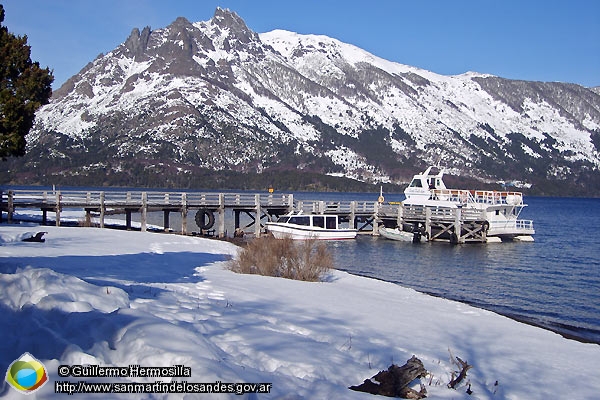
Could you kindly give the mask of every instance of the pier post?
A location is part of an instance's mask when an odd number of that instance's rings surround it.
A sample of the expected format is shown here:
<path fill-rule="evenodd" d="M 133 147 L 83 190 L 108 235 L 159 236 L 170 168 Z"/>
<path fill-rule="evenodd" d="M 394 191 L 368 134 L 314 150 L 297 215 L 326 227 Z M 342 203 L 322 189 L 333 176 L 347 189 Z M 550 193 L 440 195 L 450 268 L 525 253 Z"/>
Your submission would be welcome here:
<path fill-rule="evenodd" d="M 100 213 L 99 220 L 100 218 L 99 224 L 100 228 L 104 228 L 105 226 L 105 213 L 106 209 L 105 204 L 105 192 L 101 190 L 100 195 Z"/>
<path fill-rule="evenodd" d="M 356 229 L 356 214 L 357 202 L 355 201 L 351 201 L 350 204 L 350 209 L 349 224 L 349 228 L 352 229 Z"/>
<path fill-rule="evenodd" d="M 92 225 L 91 220 L 92 222 L 91 214 L 91 210 L 88 208 L 86 208 L 85 211 L 85 216 L 84 227 L 89 227 Z"/>
<path fill-rule="evenodd" d="M 164 209 L 163 212 L 163 228 L 165 232 L 169 232 L 170 228 L 169 218 L 170 210 L 166 209 Z"/>
<path fill-rule="evenodd" d="M 8 191 L 7 208 L 7 221 L 10 225 L 13 221 L 14 205 L 14 192 L 11 190 Z"/>
<path fill-rule="evenodd" d="M 318 202 L 318 206 L 317 213 L 319 214 L 323 214 L 325 211 L 325 201 L 320 201 Z"/>
<path fill-rule="evenodd" d="M 462 214 L 462 210 L 459 206 L 455 211 L 454 232 L 455 237 L 456 235 L 456 243 L 463 243 L 464 241 L 461 234 L 462 229 L 461 220 Z"/>
<path fill-rule="evenodd" d="M 218 225 L 218 237 L 221 238 L 225 237 L 225 214 L 224 193 L 220 193 L 219 196 L 219 203 L 218 214 L 219 218 Z"/>
<path fill-rule="evenodd" d="M 431 240 L 431 208 L 429 207 L 425 207 L 425 228 L 426 234 L 428 239 Z"/>
<path fill-rule="evenodd" d="M 85 207 L 85 218 L 84 227 L 90 227 L 92 224 L 91 210 L 89 207 Z M 86 194 L 86 205 L 89 206 L 91 202 L 91 195 L 89 191 Z"/>
<path fill-rule="evenodd" d="M 373 236 L 377 236 L 379 235 L 378 224 L 379 204 L 380 203 L 376 202 L 374 204 L 374 210 L 372 223 L 373 231 L 372 229 L 372 234 Z"/>
<path fill-rule="evenodd" d="M 141 196 L 142 196 L 141 217 L 141 231 L 146 233 L 147 229 L 147 192 L 142 192 Z"/>
<path fill-rule="evenodd" d="M 126 230 L 129 231 L 131 230 L 132 214 L 132 213 L 131 209 L 125 209 L 126 219 Z"/>
<path fill-rule="evenodd" d="M 288 210 L 287 208 L 288 213 L 293 212 L 294 210 L 294 198 L 293 194 L 289 194 L 288 199 Z"/>
<path fill-rule="evenodd" d="M 255 237 L 260 237 L 261 233 L 261 209 L 260 198 L 260 194 L 256 194 L 255 197 L 255 209 L 256 217 L 254 222 L 255 226 Z"/>
<path fill-rule="evenodd" d="M 183 235 L 187 235 L 187 216 L 188 212 L 187 203 L 187 195 L 186 193 L 182 193 L 182 200 L 181 198 L 182 206 L 181 212 L 182 224 L 182 233 Z"/>
<path fill-rule="evenodd" d="M 234 209 L 234 230 L 237 231 L 240 227 L 240 212 L 242 211 Z"/>
<path fill-rule="evenodd" d="M 164 208 L 163 211 L 163 228 L 164 232 L 169 232 L 170 228 L 169 217 L 170 211 L 168 208 Z M 168 207 L 170 203 L 170 197 L 169 193 L 165 193 L 164 196 L 164 203 L 165 207 Z"/>
<path fill-rule="evenodd" d="M 60 206 L 61 200 L 61 194 L 59 190 L 55 195 L 56 202 L 55 209 L 55 213 L 56 217 L 55 220 L 55 224 L 58 228 L 60 226 L 60 222 L 61 204 Z"/>

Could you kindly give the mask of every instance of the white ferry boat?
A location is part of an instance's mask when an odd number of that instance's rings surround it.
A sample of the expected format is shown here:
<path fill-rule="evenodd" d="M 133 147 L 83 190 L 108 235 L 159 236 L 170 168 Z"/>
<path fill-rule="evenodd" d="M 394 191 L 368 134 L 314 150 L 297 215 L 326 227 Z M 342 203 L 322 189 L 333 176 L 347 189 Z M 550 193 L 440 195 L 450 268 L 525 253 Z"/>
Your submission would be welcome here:
<path fill-rule="evenodd" d="M 451 241 L 461 242 L 458 232 L 468 238 L 481 238 L 488 242 L 508 240 L 533 241 L 534 228 L 533 221 L 518 219 L 521 212 L 526 205 L 523 201 L 523 196 L 521 192 L 508 191 L 472 190 L 448 189 L 443 182 L 443 170 L 432 173 L 433 167 L 429 167 L 422 173 L 415 175 L 411 182 L 404 192 L 406 198 L 403 202 L 405 215 L 404 220 L 410 220 L 412 213 L 420 213 L 425 215 L 425 223 L 418 227 L 430 238 L 447 238 Z M 414 223 L 411 229 L 415 229 L 418 223 Z"/>
<path fill-rule="evenodd" d="M 297 240 L 315 239 L 320 240 L 331 240 L 354 239 L 358 233 L 356 229 L 345 228 L 339 227 L 338 215 L 312 214 L 304 214 L 300 213 L 291 213 L 279 218 L 277 222 L 267 222 L 266 227 L 267 231 L 273 234 L 274 237 L 280 239 L 287 237 Z"/>

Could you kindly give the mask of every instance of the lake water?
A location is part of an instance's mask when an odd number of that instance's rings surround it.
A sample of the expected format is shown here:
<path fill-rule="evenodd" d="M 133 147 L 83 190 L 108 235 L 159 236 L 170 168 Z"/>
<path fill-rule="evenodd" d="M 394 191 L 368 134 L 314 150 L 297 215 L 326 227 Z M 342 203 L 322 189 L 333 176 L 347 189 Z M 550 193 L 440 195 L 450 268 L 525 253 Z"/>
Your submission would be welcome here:
<path fill-rule="evenodd" d="M 596 230 L 600 228 L 600 199 L 552 198 L 525 197 L 525 201 L 528 205 L 521 214 L 521 219 L 533 219 L 536 233 L 534 243 L 514 242 L 507 243 L 451 245 L 445 242 L 437 242 L 416 244 L 388 240 L 362 235 L 355 241 L 343 241 L 327 244 L 334 252 L 337 267 L 349 272 L 392 282 L 430 294 L 467 303 L 556 331 L 582 340 L 600 343 L 600 242 Z M 386 201 L 399 201 L 403 197 L 386 195 Z M 355 200 L 361 200 L 365 194 L 346 194 Z"/>

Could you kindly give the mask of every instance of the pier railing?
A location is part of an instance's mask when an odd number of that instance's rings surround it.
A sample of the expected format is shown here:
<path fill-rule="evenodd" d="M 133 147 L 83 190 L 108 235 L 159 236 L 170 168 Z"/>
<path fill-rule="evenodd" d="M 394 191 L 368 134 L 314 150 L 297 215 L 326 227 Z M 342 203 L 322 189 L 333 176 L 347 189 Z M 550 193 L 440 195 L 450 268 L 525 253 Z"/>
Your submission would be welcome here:
<path fill-rule="evenodd" d="M 495 222 L 489 233 L 498 235 L 503 233 L 508 232 L 512 233 L 517 232 L 523 235 L 530 235 L 534 234 L 533 221 L 531 220 L 510 220 L 503 223 L 501 222 Z"/>
<path fill-rule="evenodd" d="M 454 202 L 463 204 L 470 203 L 474 203 L 494 205 L 519 205 L 523 204 L 523 196 L 521 192 L 484 190 L 468 190 L 446 189 L 432 189 L 431 194 L 432 198 L 437 200 Z"/>
<path fill-rule="evenodd" d="M 265 207 L 273 206 L 280 207 L 291 207 L 294 203 L 292 194 L 264 194 L 242 193 L 223 193 L 209 192 L 205 193 L 193 192 L 111 191 L 45 191 L 23 190 L 2 191 L 1 203 L 5 205 L 10 203 L 16 207 L 44 207 L 48 208 L 57 207 L 91 207 L 103 205 L 108 206 L 123 206 L 140 207 L 144 205 L 161 207 L 166 206 L 180 206 L 185 205 L 197 207 L 242 206 L 252 207 L 258 204 Z"/>

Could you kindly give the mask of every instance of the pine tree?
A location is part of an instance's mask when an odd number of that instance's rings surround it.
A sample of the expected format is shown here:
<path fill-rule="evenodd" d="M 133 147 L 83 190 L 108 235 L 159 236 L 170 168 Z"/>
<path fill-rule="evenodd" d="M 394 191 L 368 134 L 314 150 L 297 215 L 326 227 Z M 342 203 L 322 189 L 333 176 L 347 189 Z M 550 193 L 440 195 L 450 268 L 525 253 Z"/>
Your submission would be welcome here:
<path fill-rule="evenodd" d="M 0 4 L 0 158 L 5 159 L 9 156 L 24 156 L 26 143 L 25 137 L 29 132 L 33 125 L 36 110 L 42 105 L 47 104 L 52 93 L 51 86 L 54 79 L 49 68 L 41 69 L 38 62 L 32 62 L 30 55 L 30 47 L 27 43 L 27 36 L 20 37 L 10 33 L 6 27 L 2 25 L 5 15 L 4 8 Z"/>

